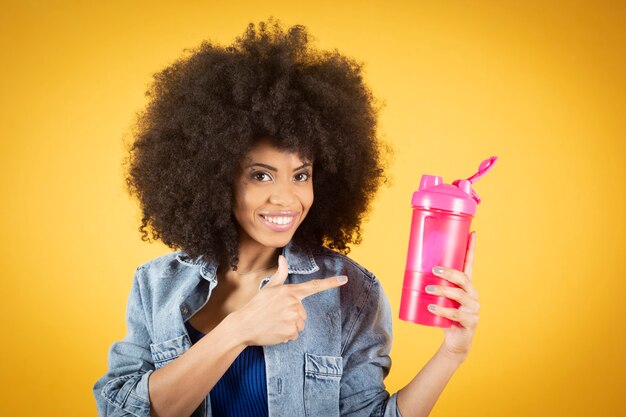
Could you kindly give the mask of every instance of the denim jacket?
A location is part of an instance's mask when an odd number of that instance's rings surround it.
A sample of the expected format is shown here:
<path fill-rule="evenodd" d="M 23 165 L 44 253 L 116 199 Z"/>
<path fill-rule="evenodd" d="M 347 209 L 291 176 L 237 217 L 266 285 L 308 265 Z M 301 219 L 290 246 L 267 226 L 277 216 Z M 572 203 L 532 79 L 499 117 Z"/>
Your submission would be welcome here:
<path fill-rule="evenodd" d="M 293 240 L 281 250 L 288 263 L 288 275 L 284 284 L 297 283 L 344 274 L 348 276 L 348 283 L 304 298 L 302 303 L 307 312 L 305 327 L 298 339 L 285 343 L 263 347 L 266 371 L 269 417 L 289 416 L 326 417 L 342 416 L 359 417 L 373 416 L 401 417 L 397 404 L 397 393 L 390 395 L 383 382 L 391 367 L 392 317 L 390 305 L 381 285 L 373 274 L 346 256 L 322 246 L 314 251 L 305 251 L 294 244 Z M 127 332 L 123 340 L 112 343 L 108 353 L 108 372 L 94 383 L 93 389 L 100 417 L 150 416 L 150 402 L 148 384 L 151 373 L 173 361 L 191 347 L 191 341 L 184 324 L 209 301 L 212 291 L 218 284 L 215 263 L 203 261 L 203 256 L 193 260 L 182 250 L 149 260 L 136 269 L 128 301 L 126 314 Z M 211 417 L 211 406 L 207 395 L 191 417 Z M 268 281 L 268 277 L 261 282 L 259 289 Z"/>

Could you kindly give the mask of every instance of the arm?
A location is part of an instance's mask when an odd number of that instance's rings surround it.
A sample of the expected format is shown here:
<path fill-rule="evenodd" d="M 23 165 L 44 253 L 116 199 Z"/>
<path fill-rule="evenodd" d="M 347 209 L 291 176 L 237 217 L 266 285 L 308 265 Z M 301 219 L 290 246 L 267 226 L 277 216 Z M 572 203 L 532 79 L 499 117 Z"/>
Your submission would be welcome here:
<path fill-rule="evenodd" d="M 128 300 L 126 317 L 127 327 L 127 333 L 124 339 L 112 345 L 108 353 L 108 372 L 97 381 L 93 387 L 99 417 L 149 416 L 148 379 L 150 375 L 154 370 L 154 366 L 148 344 L 150 339 L 144 323 L 144 317 L 139 293 L 138 276 L 143 273 L 143 267 L 138 267 L 135 272 L 131 292 Z"/>
<path fill-rule="evenodd" d="M 191 415 L 239 354 L 245 347 L 235 330 L 235 324 L 229 316 L 188 350 L 170 363 L 156 371 L 149 347 L 150 337 L 146 324 L 138 277 L 143 271 L 138 267 L 127 305 L 127 319 L 128 332 L 123 341 L 114 343 L 109 352 L 109 372 L 97 381 L 93 388 L 100 417 L 145 416 L 172 416 Z"/>
<path fill-rule="evenodd" d="M 403 417 L 415 417 L 428 416 L 434 405 L 441 394 L 448 381 L 461 364 L 462 360 L 446 355 L 444 351 L 440 348 L 438 351 L 417 375 L 412 379 L 410 383 L 398 391 L 397 396 L 397 403 Z"/>
<path fill-rule="evenodd" d="M 449 353 L 444 344 L 408 385 L 391 395 L 385 389 L 383 379 L 388 375 L 391 365 L 390 352 L 392 341 L 392 323 L 391 310 L 388 299 L 378 280 L 374 279 L 370 284 L 367 294 L 363 296 L 356 311 L 359 315 L 350 331 L 350 338 L 344 350 L 344 374 L 342 378 L 340 404 L 341 416 L 423 417 L 428 415 L 449 380 L 464 360 L 464 356 Z"/>
<path fill-rule="evenodd" d="M 152 373 L 149 388 L 152 416 L 160 417 L 171 416 L 189 416 L 196 409 L 246 346 L 238 334 L 231 314 L 183 354 L 170 363 Z"/>
<path fill-rule="evenodd" d="M 405 417 L 415 417 L 428 416 L 431 410 L 451 376 L 466 358 L 469 352 L 479 319 L 478 313 L 480 305 L 478 301 L 478 293 L 472 284 L 472 275 L 476 237 L 475 232 L 472 232 L 466 254 L 463 272 L 444 266 L 440 272 L 433 268 L 433 273 L 442 277 L 457 285 L 460 288 L 434 286 L 425 288 L 428 293 L 450 298 L 461 304 L 459 309 L 436 307 L 433 313 L 450 319 L 459 323 L 444 329 L 446 337 L 443 344 L 434 356 L 410 383 L 398 392 L 398 405 L 403 411 Z"/>

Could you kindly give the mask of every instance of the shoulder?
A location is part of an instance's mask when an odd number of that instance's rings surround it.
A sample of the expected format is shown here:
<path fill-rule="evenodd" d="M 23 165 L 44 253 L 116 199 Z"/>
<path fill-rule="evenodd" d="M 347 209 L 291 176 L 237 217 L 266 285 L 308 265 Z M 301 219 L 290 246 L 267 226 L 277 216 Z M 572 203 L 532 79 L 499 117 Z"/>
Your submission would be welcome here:
<path fill-rule="evenodd" d="M 137 267 L 137 270 L 144 270 L 146 273 L 154 275 L 154 274 L 159 275 L 165 272 L 172 272 L 176 270 L 191 268 L 197 269 L 202 266 L 200 259 L 193 259 L 187 255 L 184 251 L 178 251 L 162 255 L 144 262 Z"/>
<path fill-rule="evenodd" d="M 374 299 L 378 299 L 382 290 L 380 282 L 377 278 L 374 273 L 353 259 L 345 255 L 325 247 L 319 247 L 312 251 L 312 255 L 320 270 L 321 277 L 328 277 L 336 275 L 344 275 L 348 276 L 348 283 L 341 287 L 342 303 L 350 305 L 359 309 L 364 305 Z"/>
<path fill-rule="evenodd" d="M 338 275 L 342 274 L 348 276 L 349 281 L 346 285 L 341 287 L 344 300 L 350 300 L 359 311 L 366 306 L 369 308 L 379 308 L 390 309 L 389 301 L 382 284 L 375 274 L 359 263 L 345 255 L 328 248 L 322 247 L 316 249 L 312 252 L 315 260 L 323 271 L 326 276 Z"/>
<path fill-rule="evenodd" d="M 137 267 L 135 275 L 136 282 L 143 296 L 153 295 L 157 293 L 161 296 L 175 292 L 183 287 L 187 284 L 197 281 L 201 276 L 202 263 L 197 259 L 190 259 L 183 250 L 162 255 L 144 262 Z"/>
<path fill-rule="evenodd" d="M 374 273 L 356 261 L 341 253 L 323 247 L 312 251 L 315 260 L 324 276 L 343 274 L 348 276 L 348 282 L 340 287 L 340 301 L 342 337 L 341 351 L 343 356 L 347 352 L 360 349 L 362 343 L 371 344 L 376 343 L 380 345 L 390 346 L 390 342 L 392 331 L 392 313 L 389 301 L 380 282 Z"/>
<path fill-rule="evenodd" d="M 312 254 L 316 262 L 320 268 L 335 270 L 344 270 L 347 272 L 352 272 L 352 274 L 357 276 L 364 281 L 365 284 L 371 284 L 377 281 L 377 279 L 373 272 L 370 271 L 362 265 L 345 255 L 325 247 L 319 247 L 312 251 Z"/>
<path fill-rule="evenodd" d="M 181 257 L 184 259 L 184 251 L 176 251 L 159 256 L 148 260 L 143 262 L 138 265 L 137 269 L 143 269 L 171 263 Z"/>

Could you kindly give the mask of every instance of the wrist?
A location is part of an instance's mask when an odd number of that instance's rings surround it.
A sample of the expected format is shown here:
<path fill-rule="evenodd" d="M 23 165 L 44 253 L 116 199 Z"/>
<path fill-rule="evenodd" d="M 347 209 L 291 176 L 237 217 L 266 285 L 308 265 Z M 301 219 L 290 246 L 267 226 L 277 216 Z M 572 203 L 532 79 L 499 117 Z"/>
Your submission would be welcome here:
<path fill-rule="evenodd" d="M 442 345 L 438 351 L 436 355 L 440 357 L 441 359 L 454 365 L 458 367 L 467 359 L 468 352 L 459 352 L 448 349 L 445 345 Z"/>
<path fill-rule="evenodd" d="M 224 327 L 228 329 L 230 337 L 239 345 L 245 348 L 250 345 L 250 340 L 247 329 L 242 325 L 245 323 L 235 311 L 226 316 L 222 323 Z"/>

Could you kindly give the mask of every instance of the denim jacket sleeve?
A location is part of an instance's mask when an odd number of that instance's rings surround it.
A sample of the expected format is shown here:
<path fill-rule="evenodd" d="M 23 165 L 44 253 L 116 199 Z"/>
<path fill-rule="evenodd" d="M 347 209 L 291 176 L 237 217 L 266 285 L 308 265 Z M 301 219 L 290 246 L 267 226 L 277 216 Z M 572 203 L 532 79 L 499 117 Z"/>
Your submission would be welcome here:
<path fill-rule="evenodd" d="M 93 387 L 99 417 L 121 417 L 125 416 L 150 417 L 150 404 L 148 390 L 148 380 L 151 374 L 155 369 L 149 345 L 150 339 L 145 320 L 145 314 L 142 303 L 139 277 L 143 274 L 145 267 L 141 266 L 136 269 L 128 301 L 126 314 L 127 332 L 123 340 L 113 343 L 108 352 L 108 372 L 97 381 Z"/>
<path fill-rule="evenodd" d="M 372 274 L 368 273 L 367 287 L 364 289 L 366 293 L 358 302 L 354 324 L 349 330 L 348 338 L 343 349 L 344 373 L 342 377 L 340 393 L 340 415 L 346 417 L 401 417 L 397 404 L 397 392 L 390 396 L 386 389 L 383 381 L 390 371 L 391 365 L 391 359 L 389 355 L 392 344 L 392 321 L 391 308 L 387 297 L 380 283 Z"/>

